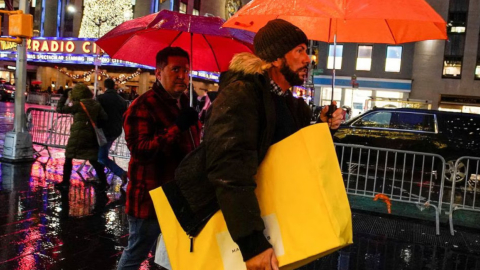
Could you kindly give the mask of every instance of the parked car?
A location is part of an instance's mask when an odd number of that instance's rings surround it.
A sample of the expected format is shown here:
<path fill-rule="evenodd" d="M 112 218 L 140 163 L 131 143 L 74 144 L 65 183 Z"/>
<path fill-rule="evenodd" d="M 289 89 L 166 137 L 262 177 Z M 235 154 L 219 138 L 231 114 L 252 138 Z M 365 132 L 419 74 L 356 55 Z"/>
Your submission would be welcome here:
<path fill-rule="evenodd" d="M 3 101 L 13 100 L 14 97 L 15 87 L 8 83 L 0 83 L 0 100 Z"/>
<path fill-rule="evenodd" d="M 438 174 L 443 173 L 448 181 L 453 181 L 453 171 L 456 160 L 462 156 L 480 156 L 480 115 L 448 112 L 433 110 L 407 109 L 390 109 L 380 108 L 369 111 L 342 124 L 334 136 L 334 141 L 340 143 L 362 145 L 371 147 L 386 148 L 411 151 L 437 154 L 443 157 L 446 163 L 446 168 L 437 168 Z M 476 169 L 471 167 L 468 173 L 466 164 L 458 164 L 459 172 L 455 180 L 460 183 Z"/>

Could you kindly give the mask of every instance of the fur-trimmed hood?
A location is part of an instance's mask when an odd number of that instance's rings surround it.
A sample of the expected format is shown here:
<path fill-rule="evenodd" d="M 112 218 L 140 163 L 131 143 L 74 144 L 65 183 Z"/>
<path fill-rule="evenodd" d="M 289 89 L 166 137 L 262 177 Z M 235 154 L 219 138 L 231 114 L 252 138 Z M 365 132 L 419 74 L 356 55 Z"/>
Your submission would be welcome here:
<path fill-rule="evenodd" d="M 259 79 L 263 84 L 265 81 L 265 76 L 268 76 L 266 71 L 271 67 L 271 64 L 266 62 L 255 55 L 251 53 L 239 53 L 234 56 L 230 63 L 229 69 L 227 72 L 223 72 L 220 76 L 219 89 L 221 89 L 225 86 L 234 81 L 241 78 L 244 78 L 249 81 L 254 81 Z"/>
<path fill-rule="evenodd" d="M 239 53 L 234 56 L 230 63 L 229 70 L 235 72 L 241 72 L 246 75 L 251 74 L 262 74 L 272 66 L 268 63 L 261 59 L 257 56 L 251 53 Z"/>

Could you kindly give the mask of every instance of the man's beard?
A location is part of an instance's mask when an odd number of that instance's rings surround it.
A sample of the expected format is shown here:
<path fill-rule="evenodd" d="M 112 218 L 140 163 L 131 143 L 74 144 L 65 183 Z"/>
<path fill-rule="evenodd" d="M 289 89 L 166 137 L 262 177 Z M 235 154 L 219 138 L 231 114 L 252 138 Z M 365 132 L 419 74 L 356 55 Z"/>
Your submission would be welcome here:
<path fill-rule="evenodd" d="M 286 62 L 285 58 L 284 61 L 280 71 L 284 76 L 287 82 L 292 86 L 300 86 L 304 83 L 304 79 L 300 78 L 299 73 L 302 70 L 308 67 L 306 66 L 301 68 L 296 72 L 292 70 Z"/>

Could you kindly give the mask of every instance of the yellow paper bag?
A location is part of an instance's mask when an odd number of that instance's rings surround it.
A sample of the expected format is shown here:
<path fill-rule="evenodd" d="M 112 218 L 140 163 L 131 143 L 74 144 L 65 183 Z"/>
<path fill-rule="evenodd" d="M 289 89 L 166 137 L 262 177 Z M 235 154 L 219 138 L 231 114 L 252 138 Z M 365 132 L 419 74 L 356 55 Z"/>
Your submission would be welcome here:
<path fill-rule="evenodd" d="M 256 175 L 257 181 L 256 193 L 266 228 L 264 234 L 273 246 L 282 270 L 295 269 L 352 243 L 352 228 L 350 208 L 330 132 L 326 124 L 317 124 L 305 128 L 283 140 L 271 146 Z M 194 240 L 194 251 L 190 252 L 190 240 L 178 222 L 162 189 L 158 188 L 150 192 L 154 204 L 173 270 L 222 270 L 246 270 L 239 248 L 233 241 L 229 234 L 221 211 L 217 212 Z"/>

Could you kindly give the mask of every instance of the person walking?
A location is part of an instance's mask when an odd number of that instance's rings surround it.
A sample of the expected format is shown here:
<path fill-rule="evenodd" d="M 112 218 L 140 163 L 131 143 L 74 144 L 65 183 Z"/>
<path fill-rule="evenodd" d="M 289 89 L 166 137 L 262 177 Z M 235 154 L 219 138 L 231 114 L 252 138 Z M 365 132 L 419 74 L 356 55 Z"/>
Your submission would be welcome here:
<path fill-rule="evenodd" d="M 190 152 L 199 145 L 199 124 L 197 112 L 189 106 L 188 97 L 183 93 L 187 87 L 189 80 L 189 54 L 179 47 L 168 47 L 158 52 L 156 59 L 155 82 L 152 89 L 135 99 L 127 110 L 124 123 L 125 137 L 131 156 L 128 173 L 130 178 L 127 187 L 126 205 L 125 210 L 128 216 L 129 226 L 129 234 L 128 245 L 124 250 L 118 265 L 118 270 L 131 269 L 138 269 L 148 255 L 160 233 L 160 228 L 155 213 L 153 202 L 149 195 L 149 191 L 174 180 L 174 172 L 181 160 Z"/>
<path fill-rule="evenodd" d="M 73 115 L 73 122 L 70 128 L 70 135 L 67 144 L 65 154 L 65 161 L 63 173 L 63 181 L 54 187 L 64 189 L 69 187 L 71 174 L 73 166 L 73 159 L 77 159 L 88 160 L 93 167 L 101 183 L 97 187 L 97 192 L 103 192 L 106 188 L 108 184 L 104 170 L 104 166 L 97 161 L 99 146 L 97 141 L 96 134 L 90 119 L 96 122 L 99 120 L 107 119 L 107 115 L 98 102 L 92 99 L 94 94 L 83 84 L 78 84 L 71 90 L 67 89 L 59 100 L 56 111 L 60 113 L 67 113 Z"/>
<path fill-rule="evenodd" d="M 113 174 L 121 178 L 122 184 L 122 188 L 127 182 L 127 173 L 112 160 L 109 157 L 109 151 L 114 141 L 122 134 L 123 122 L 123 116 L 126 111 L 128 106 L 127 101 L 120 96 L 115 89 L 115 82 L 109 78 L 104 80 L 104 86 L 106 90 L 104 94 L 97 96 L 97 100 L 101 105 L 108 117 L 108 121 L 99 121 L 99 126 L 103 129 L 107 142 L 107 143 L 99 148 L 98 157 L 99 162 L 111 170 Z"/>
<path fill-rule="evenodd" d="M 302 85 L 307 76 L 310 61 L 307 51 L 308 40 L 303 31 L 289 22 L 280 19 L 276 19 L 269 22 L 257 32 L 254 38 L 255 55 L 250 53 L 237 54 L 231 61 L 229 71 L 221 76 L 218 95 L 210 108 L 205 125 L 204 152 L 198 151 L 188 157 L 179 165 L 175 181 L 169 184 L 171 190 L 179 190 L 174 194 L 182 194 L 185 198 L 177 201 L 196 202 L 190 209 L 196 209 L 193 215 L 196 220 L 206 220 L 217 210 L 211 206 L 210 201 L 217 202 L 224 216 L 231 237 L 238 245 L 248 270 L 261 269 L 279 269 L 277 258 L 271 245 L 264 235 L 265 226 L 260 214 L 259 204 L 255 192 L 256 185 L 254 177 L 270 146 L 282 140 L 310 124 L 311 110 L 303 99 L 293 97 L 290 87 Z M 328 118 L 328 105 L 321 111 L 318 122 L 326 122 L 333 131 L 338 128 L 342 120 L 342 109 L 337 109 Z M 186 183 L 209 183 L 197 188 L 190 185 L 185 187 Z M 205 172 L 191 172 L 193 168 L 201 168 L 205 165 Z M 199 175 L 206 175 L 207 180 L 198 180 Z"/>

